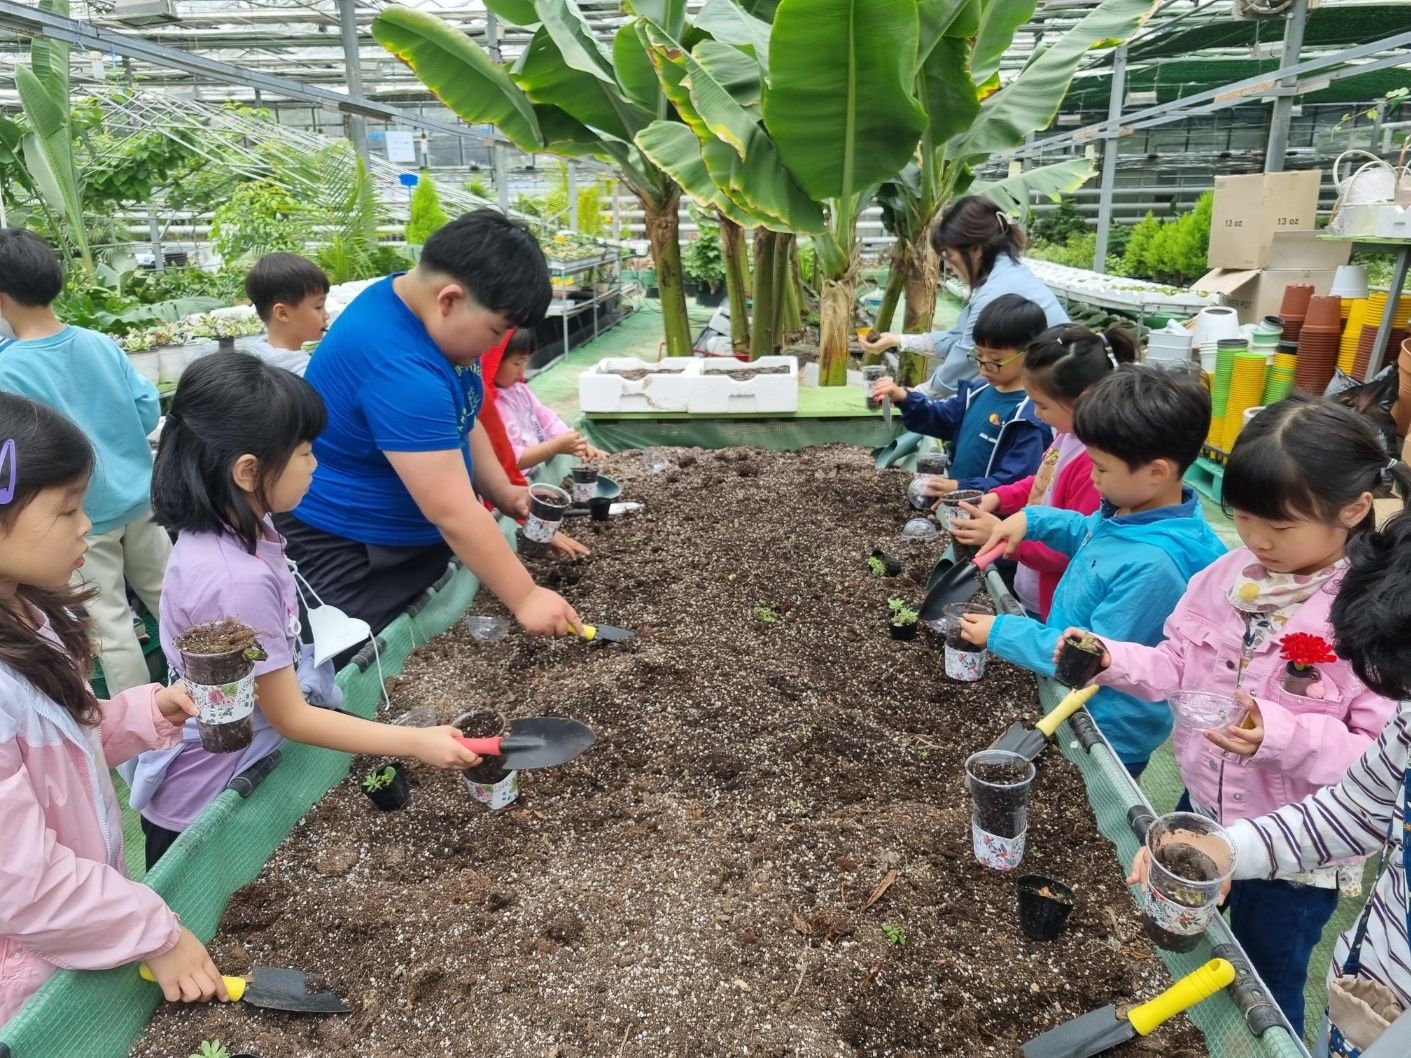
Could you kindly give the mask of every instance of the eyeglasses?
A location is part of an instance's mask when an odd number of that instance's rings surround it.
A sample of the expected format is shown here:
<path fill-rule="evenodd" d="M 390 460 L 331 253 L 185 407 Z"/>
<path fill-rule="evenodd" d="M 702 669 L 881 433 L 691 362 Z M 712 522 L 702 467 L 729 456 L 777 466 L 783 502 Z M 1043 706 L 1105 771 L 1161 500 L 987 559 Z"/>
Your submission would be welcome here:
<path fill-rule="evenodd" d="M 981 368 L 988 367 L 999 369 L 1025 355 L 1027 350 L 1022 350 L 1007 358 L 999 361 L 979 358 L 974 351 L 966 354 L 967 361 L 973 365 Z"/>

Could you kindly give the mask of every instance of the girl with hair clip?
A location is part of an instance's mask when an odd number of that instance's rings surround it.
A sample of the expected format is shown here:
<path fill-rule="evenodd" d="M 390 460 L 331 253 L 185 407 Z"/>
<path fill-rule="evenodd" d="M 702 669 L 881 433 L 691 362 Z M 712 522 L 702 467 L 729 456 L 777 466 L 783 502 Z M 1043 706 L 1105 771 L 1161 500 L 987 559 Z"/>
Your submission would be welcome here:
<path fill-rule="evenodd" d="M 95 459 L 91 445 L 76 424 L 45 405 L 9 393 L 0 395 L 0 604 L 0 812 L 4 813 L 6 850 L 0 866 L 0 1024 L 6 1023 L 57 969 L 105 969 L 140 960 L 147 962 L 168 1000 L 228 999 L 223 983 L 203 946 L 154 890 L 127 878 L 121 811 L 108 769 L 146 750 L 179 743 L 184 721 L 197 710 L 182 684 L 138 686 L 105 701 L 96 699 L 85 679 L 94 659 L 86 622 L 76 613 L 90 596 L 69 586 L 72 573 L 83 565 L 89 521 L 82 506 Z"/>
<path fill-rule="evenodd" d="M 961 504 L 971 513 L 971 521 L 953 521 L 951 531 L 960 543 L 974 548 L 984 544 L 997 522 L 1026 506 L 1045 505 L 1092 515 L 1102 501 L 1092 481 L 1092 462 L 1083 443 L 1073 433 L 1073 407 L 1086 390 L 1121 364 L 1136 361 L 1137 343 L 1130 331 L 1116 327 L 1100 334 L 1078 324 L 1062 324 L 1045 330 L 1029 347 L 1024 359 L 1023 384 L 1038 416 L 1056 432 L 1053 442 L 1045 453 L 1036 474 L 989 491 L 977 505 Z M 1058 582 L 1069 564 L 1069 557 L 1032 540 L 1019 544 L 1013 590 L 1029 615 L 1046 621 Z"/>
<path fill-rule="evenodd" d="M 1292 397 L 1261 411 L 1240 434 L 1225 470 L 1223 499 L 1244 544 L 1197 575 L 1164 626 L 1165 641 L 1154 647 L 1105 641 L 1102 668 L 1093 681 L 1156 702 L 1179 688 L 1236 696 L 1249 710 L 1245 720 L 1216 731 L 1176 727 L 1173 749 L 1186 789 L 1177 809 L 1197 812 L 1226 825 L 1278 810 L 1339 781 L 1376 738 L 1397 708 L 1334 644 L 1332 610 L 1338 604 L 1375 605 L 1362 591 L 1349 596 L 1347 549 L 1374 526 L 1373 497 L 1411 479 L 1385 452 L 1372 423 L 1350 409 L 1311 398 Z M 1248 875 L 1234 886 L 1227 902 L 1231 930 L 1295 1029 L 1302 1034 L 1307 962 L 1339 900 L 1339 873 L 1333 856 L 1313 869 L 1278 880 Z"/>
<path fill-rule="evenodd" d="M 941 362 L 927 385 L 933 397 L 943 398 L 955 394 L 961 381 L 977 378 L 978 370 L 969 358 L 975 351 L 973 327 L 982 309 L 1005 294 L 1017 294 L 1040 306 L 1051 326 L 1068 322 L 1068 315 L 1051 290 L 1024 265 L 1020 257 L 1027 243 L 1024 231 L 991 199 L 973 195 L 957 199 L 945 210 L 930 232 L 931 245 L 937 255 L 971 290 L 955 326 L 948 331 L 919 334 L 882 333 L 872 342 L 861 342 L 866 352 L 875 353 L 891 348 L 924 352 L 940 358 Z"/>

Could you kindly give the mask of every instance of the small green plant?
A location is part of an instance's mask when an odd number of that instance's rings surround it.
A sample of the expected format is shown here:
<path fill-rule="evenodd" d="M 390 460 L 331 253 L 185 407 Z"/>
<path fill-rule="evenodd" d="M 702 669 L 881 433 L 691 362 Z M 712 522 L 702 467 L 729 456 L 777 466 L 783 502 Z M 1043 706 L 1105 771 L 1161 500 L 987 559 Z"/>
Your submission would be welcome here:
<path fill-rule="evenodd" d="M 919 757 L 922 762 L 925 762 L 929 760 L 930 753 L 930 749 L 924 747 L 919 750 Z"/>
<path fill-rule="evenodd" d="M 429 170 L 423 169 L 413 190 L 409 207 L 409 218 L 405 231 L 406 242 L 411 245 L 423 245 L 431 234 L 446 224 L 449 218 L 441 204 L 439 193 Z"/>
<path fill-rule="evenodd" d="M 753 611 L 754 618 L 765 624 L 774 624 L 782 620 L 783 615 L 777 603 L 761 602 Z"/>
<path fill-rule="evenodd" d="M 817 727 L 817 724 L 807 723 L 801 723 L 791 732 L 794 737 L 801 741 L 806 741 L 810 739 Z"/>
<path fill-rule="evenodd" d="M 884 924 L 882 928 L 889 944 L 898 947 L 904 947 L 906 942 L 906 935 L 904 927 L 900 925 L 888 924 Z"/>
<path fill-rule="evenodd" d="M 896 626 L 903 627 L 916 623 L 920 614 L 906 605 L 905 601 L 896 597 L 892 597 L 888 604 L 891 611 L 891 623 Z"/>
<path fill-rule="evenodd" d="M 804 805 L 802 801 L 798 799 L 791 799 L 788 803 L 787 810 L 790 814 L 797 815 L 803 814 L 804 810 Z"/>
<path fill-rule="evenodd" d="M 202 1041 L 198 1052 L 191 1054 L 188 1058 L 230 1058 L 230 1052 L 220 1039 L 210 1041 Z"/>
<path fill-rule="evenodd" d="M 646 540 L 646 533 L 636 533 L 624 539 L 625 544 L 633 545 L 638 544 Z"/>
<path fill-rule="evenodd" d="M 684 274 L 707 285 L 712 292 L 721 288 L 725 281 L 725 264 L 719 236 L 719 229 L 717 225 L 702 224 L 696 238 L 686 244 L 682 252 L 682 266 Z"/>
<path fill-rule="evenodd" d="M 884 576 L 886 571 L 886 565 L 883 559 L 878 556 L 874 555 L 868 558 L 868 566 L 871 572 L 877 576 Z"/>
<path fill-rule="evenodd" d="M 388 787 L 396 780 L 396 768 L 392 765 L 388 765 L 382 769 L 371 772 L 362 780 L 362 788 L 368 793 L 374 793 Z"/>

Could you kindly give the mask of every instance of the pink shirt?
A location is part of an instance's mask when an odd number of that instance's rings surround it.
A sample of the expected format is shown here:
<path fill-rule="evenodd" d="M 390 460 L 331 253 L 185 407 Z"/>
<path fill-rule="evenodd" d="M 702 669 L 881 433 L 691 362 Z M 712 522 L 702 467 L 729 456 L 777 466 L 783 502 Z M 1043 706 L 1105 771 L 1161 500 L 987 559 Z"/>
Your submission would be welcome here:
<path fill-rule="evenodd" d="M 509 387 L 497 387 L 499 398 L 496 403 L 517 461 L 521 458 L 525 450 L 570 432 L 570 427 L 551 410 L 544 406 L 522 380 Z M 526 475 L 536 468 L 524 467 Z"/>
<path fill-rule="evenodd" d="M 1243 678 L 1243 689 L 1258 702 L 1265 729 L 1265 740 L 1252 758 L 1225 753 L 1199 733 L 1177 724 L 1174 735 L 1175 758 L 1192 801 L 1214 812 L 1221 823 L 1259 816 L 1300 800 L 1326 786 L 1340 782 L 1349 767 L 1372 745 L 1396 710 L 1396 704 L 1364 687 L 1344 660 L 1317 666 L 1325 692 L 1324 698 L 1311 698 L 1284 690 L 1286 663 L 1280 656 L 1279 637 L 1269 637 L 1256 649 Z M 1227 594 L 1239 571 L 1256 560 L 1248 549 L 1239 547 L 1197 574 L 1163 628 L 1167 640 L 1155 647 L 1105 641 L 1113 663 L 1093 680 L 1149 701 L 1160 701 L 1173 689 L 1199 689 L 1234 692 L 1245 629 L 1244 616 L 1229 603 Z M 1299 607 L 1281 633 L 1306 632 L 1332 642 L 1329 610 L 1340 576 Z"/>

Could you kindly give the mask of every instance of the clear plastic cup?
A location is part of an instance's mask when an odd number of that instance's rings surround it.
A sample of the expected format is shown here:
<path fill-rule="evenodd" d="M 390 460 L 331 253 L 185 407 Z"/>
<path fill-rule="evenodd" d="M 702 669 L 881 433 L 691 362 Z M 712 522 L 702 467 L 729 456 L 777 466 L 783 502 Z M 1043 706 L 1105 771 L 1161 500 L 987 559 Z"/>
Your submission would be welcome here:
<path fill-rule="evenodd" d="M 935 525 L 928 519 L 919 517 L 910 519 L 903 528 L 901 535 L 903 539 L 915 542 L 922 542 L 935 539 L 938 535 L 938 531 Z"/>
<path fill-rule="evenodd" d="M 1232 693 L 1197 689 L 1185 689 L 1169 692 L 1167 699 L 1178 724 L 1190 730 L 1202 731 L 1211 729 L 1220 730 L 1227 726 L 1241 724 L 1248 712 L 1247 706 Z"/>
<path fill-rule="evenodd" d="M 492 615 L 472 615 L 465 618 L 465 626 L 468 633 L 478 644 L 488 644 L 496 642 L 504 638 L 510 629 L 510 623 L 506 618 Z"/>
<path fill-rule="evenodd" d="M 1155 945 L 1171 952 L 1192 951 L 1218 911 L 1217 905 L 1223 885 L 1230 877 L 1235 865 L 1235 844 L 1216 822 L 1194 813 L 1171 813 L 1158 818 L 1149 828 L 1145 844 L 1152 857 L 1148 876 L 1142 887 L 1144 930 Z"/>
<path fill-rule="evenodd" d="M 966 779 L 973 803 L 972 828 L 973 847 L 977 859 L 982 865 L 999 870 L 1011 870 L 1022 861 L 1027 829 L 1027 801 L 1029 789 L 1036 774 L 1035 766 L 1024 755 L 1002 750 L 987 750 L 971 755 L 965 762 Z"/>

